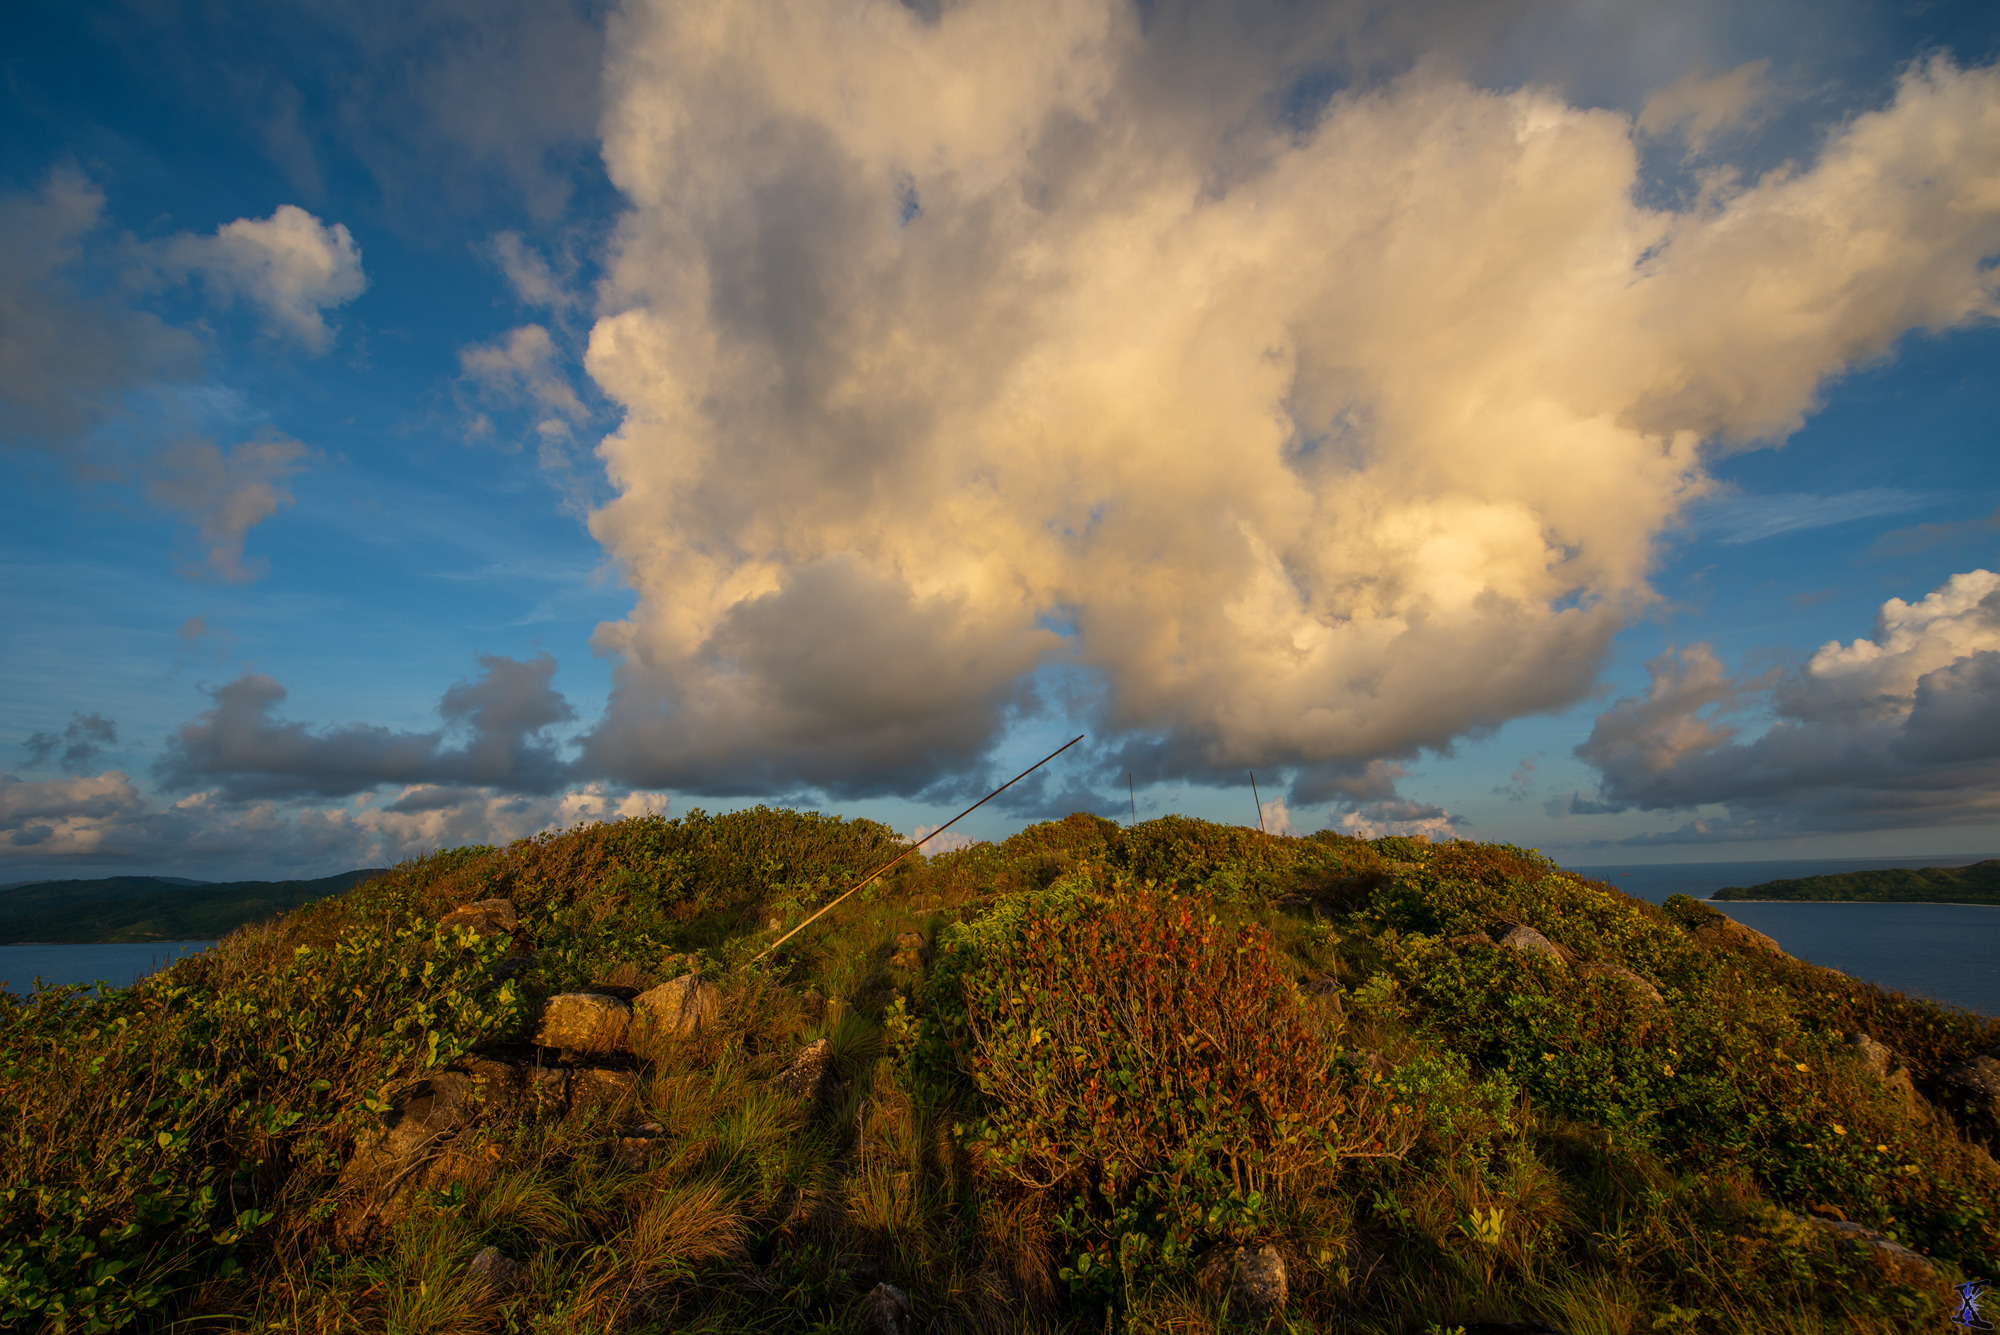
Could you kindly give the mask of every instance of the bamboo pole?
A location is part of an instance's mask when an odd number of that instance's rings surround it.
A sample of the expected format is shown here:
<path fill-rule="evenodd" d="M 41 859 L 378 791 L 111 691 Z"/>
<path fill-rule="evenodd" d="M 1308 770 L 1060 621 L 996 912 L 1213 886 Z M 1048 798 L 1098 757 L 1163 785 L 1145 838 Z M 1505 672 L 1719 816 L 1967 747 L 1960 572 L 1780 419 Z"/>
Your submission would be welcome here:
<path fill-rule="evenodd" d="M 1249 771 L 1250 776 L 1253 787 L 1253 800 L 1256 804 L 1260 833 L 1267 833 L 1261 807 L 1261 799 L 1256 782 L 1253 769 Z"/>
<path fill-rule="evenodd" d="M 914 844 L 889 862 L 879 867 L 770 945 L 751 960 L 752 964 L 766 956 L 849 897 L 887 872 L 917 851 L 926 843 L 1060 754 L 1084 739 L 1083 735 L 1079 735 L 993 791 Z"/>

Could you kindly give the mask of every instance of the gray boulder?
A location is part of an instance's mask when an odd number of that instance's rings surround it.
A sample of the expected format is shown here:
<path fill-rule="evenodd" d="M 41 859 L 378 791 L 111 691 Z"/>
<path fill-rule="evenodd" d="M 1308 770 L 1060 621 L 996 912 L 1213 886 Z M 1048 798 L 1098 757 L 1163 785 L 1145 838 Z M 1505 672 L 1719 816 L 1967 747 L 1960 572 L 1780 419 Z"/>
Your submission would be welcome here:
<path fill-rule="evenodd" d="M 574 1114 L 595 1107 L 618 1107 L 636 1095 L 639 1083 L 637 1075 L 631 1071 L 601 1068 L 583 1068 L 572 1071 L 569 1082 L 570 1110 Z"/>
<path fill-rule="evenodd" d="M 628 1127 L 620 1134 L 614 1157 L 621 1166 L 634 1171 L 643 1168 L 655 1150 L 666 1143 L 664 1127 L 655 1121 Z"/>
<path fill-rule="evenodd" d="M 806 1101 L 817 1103 L 831 1102 L 842 1087 L 835 1065 L 831 1042 L 822 1038 L 802 1048 L 788 1065 L 769 1081 L 773 1087 Z"/>
<path fill-rule="evenodd" d="M 1849 1035 L 1849 1041 L 1855 1049 L 1863 1070 L 1887 1087 L 1896 1097 L 1905 1114 L 1919 1125 L 1928 1125 L 1932 1118 L 1929 1106 L 1916 1090 L 1911 1071 L 1891 1049 L 1865 1033 L 1857 1031 Z"/>
<path fill-rule="evenodd" d="M 641 994 L 632 1001 L 632 1008 L 642 1030 L 652 1036 L 677 1037 L 690 1036 L 713 1024 L 721 1010 L 721 994 L 716 985 L 703 979 L 699 974 L 689 973 L 671 980 Z"/>
<path fill-rule="evenodd" d="M 1629 986 L 1632 990 L 1656 1004 L 1663 1004 L 1662 995 L 1651 981 L 1627 967 L 1613 963 L 1593 963 L 1581 966 L 1578 971 L 1588 976 L 1598 976 L 1615 978 Z"/>
<path fill-rule="evenodd" d="M 629 1030 L 633 1009 L 617 998 L 599 993 L 580 992 L 561 994 L 549 998 L 533 1040 L 539 1046 L 583 1054 L 612 1053 L 629 1050 Z"/>
<path fill-rule="evenodd" d="M 1563 962 L 1561 953 L 1555 944 L 1537 930 L 1524 925 L 1514 927 L 1496 942 L 1500 947 L 1545 957 L 1559 963 Z"/>
<path fill-rule="evenodd" d="M 891 961 L 893 967 L 910 971 L 920 970 L 928 961 L 932 952 L 929 943 L 920 932 L 910 931 L 899 934 L 895 943 L 896 949 Z"/>
<path fill-rule="evenodd" d="M 1209 1293 L 1219 1295 L 1226 1291 L 1229 1311 L 1238 1318 L 1258 1322 L 1270 1322 L 1282 1316 L 1288 1300 L 1287 1272 L 1283 1259 L 1277 1248 L 1268 1245 L 1260 1247 L 1221 1247 L 1209 1253 L 1202 1261 L 1198 1271 L 1198 1284 Z"/>
<path fill-rule="evenodd" d="M 376 1227 L 393 1224 L 405 1214 L 418 1190 L 470 1179 L 480 1169 L 467 1156 L 452 1152 L 456 1134 L 475 1120 L 480 1111 L 472 1075 L 462 1070 L 445 1070 L 388 1091 L 389 1111 L 381 1116 L 379 1125 L 361 1135 L 337 1182 L 342 1198 L 335 1215 L 336 1234 L 350 1246 L 364 1242 Z"/>
<path fill-rule="evenodd" d="M 510 934 L 518 927 L 517 911 L 510 899 L 496 898 L 478 901 L 459 906 L 443 916 L 439 921 L 439 926 L 446 929 L 470 927 L 479 937 Z"/>
<path fill-rule="evenodd" d="M 508 1257 L 496 1247 L 490 1245 L 477 1253 L 468 1264 L 467 1275 L 476 1285 L 479 1295 L 479 1305 L 490 1310 L 523 1285 L 528 1277 L 528 1266 Z"/>
<path fill-rule="evenodd" d="M 878 1335 L 912 1335 L 913 1329 L 911 1304 L 907 1293 L 896 1286 L 881 1281 L 861 1300 L 861 1311 L 865 1327 Z"/>
<path fill-rule="evenodd" d="M 1919 1253 L 1859 1224 L 1814 1216 L 1792 1216 L 1798 1221 L 1833 1236 L 1839 1249 L 1869 1257 L 1891 1278 L 1906 1282 L 1920 1283 L 1933 1277 L 1935 1272 L 1931 1262 Z"/>

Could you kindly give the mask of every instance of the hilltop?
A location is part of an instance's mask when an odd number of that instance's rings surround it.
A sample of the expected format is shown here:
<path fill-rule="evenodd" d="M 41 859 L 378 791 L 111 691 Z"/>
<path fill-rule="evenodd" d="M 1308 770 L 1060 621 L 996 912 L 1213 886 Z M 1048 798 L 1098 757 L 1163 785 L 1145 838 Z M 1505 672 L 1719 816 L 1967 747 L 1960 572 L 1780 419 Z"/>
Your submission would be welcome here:
<path fill-rule="evenodd" d="M 340 892 L 385 872 L 383 868 L 366 868 L 308 880 L 208 882 L 171 877 L 127 876 L 95 879 L 23 882 L 0 887 L 0 943 L 104 943 L 215 939 L 246 925 Z"/>
<path fill-rule="evenodd" d="M 1957 1308 L 1951 1285 L 2000 1275 L 2000 1020 L 1904 996 L 1809 965 L 1686 896 L 1654 907 L 1509 845 L 1278 836 L 1172 816 L 1127 828 L 1084 814 L 901 867 L 771 953 L 773 941 L 907 845 L 879 823 L 762 809 L 616 822 L 427 857 L 257 926 L 124 991 L 52 990 L 0 1001 L 0 1327 L 15 1329 L 967 1332 L 1272 1329 L 1356 1332 L 1885 1332 L 1940 1328 Z"/>
<path fill-rule="evenodd" d="M 1714 892 L 1711 899 L 1723 901 L 1931 902 L 2000 905 L 2000 859 L 1990 859 L 1959 868 L 1878 869 L 1771 881 L 1748 887 L 1728 887 Z"/>

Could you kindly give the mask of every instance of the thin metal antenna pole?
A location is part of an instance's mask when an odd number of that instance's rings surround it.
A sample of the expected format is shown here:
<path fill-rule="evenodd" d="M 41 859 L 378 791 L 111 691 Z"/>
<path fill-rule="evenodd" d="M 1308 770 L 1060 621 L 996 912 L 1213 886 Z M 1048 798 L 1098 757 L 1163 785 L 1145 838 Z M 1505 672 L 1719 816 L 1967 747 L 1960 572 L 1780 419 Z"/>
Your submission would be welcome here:
<path fill-rule="evenodd" d="M 1253 787 L 1253 799 L 1256 803 L 1260 833 L 1267 833 L 1261 807 L 1261 799 L 1254 776 L 1254 770 L 1249 770 L 1250 776 Z"/>
<path fill-rule="evenodd" d="M 1128 792 L 1131 801 L 1132 821 L 1133 826 L 1137 824 L 1136 811 L 1136 792 L 1132 774 L 1128 770 Z"/>
<path fill-rule="evenodd" d="M 878 868 L 848 890 L 813 914 L 752 959 L 752 964 L 769 954 L 833 908 L 919 850 L 926 843 L 1060 754 L 1084 739 L 1083 735 L 1079 735 L 993 791 L 914 844 L 891 861 Z"/>

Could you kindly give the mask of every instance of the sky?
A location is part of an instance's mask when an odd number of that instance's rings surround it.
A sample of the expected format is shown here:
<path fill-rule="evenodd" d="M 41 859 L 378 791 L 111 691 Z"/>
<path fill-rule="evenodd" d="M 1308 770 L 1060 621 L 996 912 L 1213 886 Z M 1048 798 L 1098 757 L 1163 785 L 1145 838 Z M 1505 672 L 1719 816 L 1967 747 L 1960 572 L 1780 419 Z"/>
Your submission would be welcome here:
<path fill-rule="evenodd" d="M 22 0 L 0 73 L 0 881 L 142 872 L 205 878 L 317 875 L 618 816 L 778 804 L 875 818 L 915 838 L 1077 734 L 1085 741 L 943 836 L 989 838 L 1072 811 L 1516 842 L 1571 864 L 2000 854 L 2000 10 L 1986 3 L 1173 3 L 1091 0 L 198 3 Z"/>

